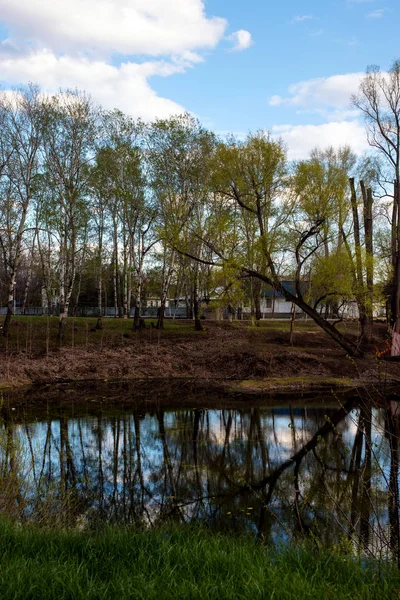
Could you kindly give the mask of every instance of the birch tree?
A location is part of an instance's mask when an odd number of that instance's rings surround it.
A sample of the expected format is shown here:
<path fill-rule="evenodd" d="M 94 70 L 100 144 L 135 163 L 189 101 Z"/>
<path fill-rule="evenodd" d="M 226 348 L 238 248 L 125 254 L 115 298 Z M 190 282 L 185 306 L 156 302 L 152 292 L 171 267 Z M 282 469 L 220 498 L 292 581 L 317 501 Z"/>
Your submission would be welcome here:
<path fill-rule="evenodd" d="M 38 87 L 30 86 L 26 89 L 17 90 L 9 94 L 3 94 L 0 100 L 0 187 L 0 247 L 5 269 L 8 290 L 7 311 L 3 329 L 3 336 L 8 335 L 13 308 L 16 278 L 21 259 L 28 221 L 29 211 L 34 194 L 35 186 L 35 179 L 40 172 L 39 152 L 41 141 L 41 125 L 43 112 Z"/>
<path fill-rule="evenodd" d="M 46 121 L 44 127 L 44 145 L 46 164 L 49 176 L 49 184 L 54 191 L 54 212 L 57 216 L 57 229 L 59 240 L 59 337 L 62 338 L 64 322 L 67 317 L 77 271 L 77 253 L 82 251 L 81 238 L 86 229 L 88 215 L 86 197 L 90 172 L 88 167 L 94 158 L 98 131 L 98 110 L 90 98 L 84 94 L 74 91 L 65 91 L 46 100 Z"/>
<path fill-rule="evenodd" d="M 152 185 L 158 207 L 159 219 L 159 230 L 163 245 L 163 280 L 161 294 L 161 305 L 159 313 L 158 327 L 162 328 L 166 302 L 176 263 L 176 252 L 185 249 L 187 255 L 191 253 L 199 259 L 204 249 L 204 243 L 201 235 L 204 228 L 204 220 L 207 216 L 205 209 L 209 188 L 208 184 L 210 160 L 214 145 L 214 136 L 202 127 L 198 121 L 186 114 L 166 120 L 159 120 L 151 125 L 148 135 L 150 172 L 152 179 Z M 192 287 L 195 327 L 201 329 L 200 317 L 199 276 L 199 267 L 197 260 L 192 269 Z M 176 242 L 179 237 L 179 249 Z"/>

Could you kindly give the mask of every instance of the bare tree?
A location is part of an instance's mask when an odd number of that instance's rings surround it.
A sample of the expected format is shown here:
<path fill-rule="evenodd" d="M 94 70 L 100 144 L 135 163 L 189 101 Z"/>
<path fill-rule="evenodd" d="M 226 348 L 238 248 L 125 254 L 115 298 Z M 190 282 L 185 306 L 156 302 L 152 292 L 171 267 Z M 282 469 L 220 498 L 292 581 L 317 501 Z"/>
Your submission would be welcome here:
<path fill-rule="evenodd" d="M 88 166 L 92 160 L 95 152 L 98 118 L 98 110 L 90 98 L 84 94 L 73 91 L 65 91 L 46 101 L 46 120 L 44 128 L 44 144 L 46 163 L 49 175 L 49 184 L 54 190 L 54 212 L 57 217 L 57 227 L 59 239 L 59 303 L 60 307 L 59 328 L 60 340 L 62 337 L 64 320 L 67 316 L 77 270 L 77 253 L 82 250 L 79 245 L 81 233 L 85 231 L 88 218 L 87 204 L 85 200 L 90 172 Z"/>
<path fill-rule="evenodd" d="M 7 336 L 13 310 L 13 303 L 15 291 L 15 281 L 21 259 L 29 209 L 35 191 L 35 179 L 40 169 L 39 153 L 41 138 L 42 103 L 39 97 L 39 88 L 30 85 L 27 89 L 16 90 L 10 94 L 3 95 L 0 100 L 0 124 L 1 128 L 0 157 L 0 246 L 6 274 L 8 290 L 7 312 L 2 335 Z"/>
<path fill-rule="evenodd" d="M 361 83 L 358 94 L 352 97 L 353 105 L 357 107 L 364 116 L 369 144 L 378 151 L 387 164 L 393 185 L 392 232 L 391 248 L 393 273 L 393 284 L 391 308 L 392 313 L 391 320 L 393 324 L 392 345 L 392 356 L 400 356 L 400 218 L 400 79 L 400 61 L 396 60 L 387 73 L 381 72 L 378 66 L 369 67 L 366 74 Z"/>

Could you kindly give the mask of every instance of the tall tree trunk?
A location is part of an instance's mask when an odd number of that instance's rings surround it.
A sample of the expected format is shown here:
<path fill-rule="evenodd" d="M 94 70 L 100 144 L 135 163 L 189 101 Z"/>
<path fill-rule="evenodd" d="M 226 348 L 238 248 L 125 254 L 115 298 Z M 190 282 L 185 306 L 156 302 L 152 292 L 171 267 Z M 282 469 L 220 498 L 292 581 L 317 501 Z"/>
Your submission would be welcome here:
<path fill-rule="evenodd" d="M 393 289 L 395 289 L 396 284 L 396 280 L 397 252 L 397 238 L 398 216 L 398 205 L 396 199 L 396 181 L 394 184 L 394 192 L 392 212 L 391 237 L 391 259 L 393 271 Z M 389 320 L 392 326 L 394 325 L 396 314 L 396 302 L 395 293 L 392 293 L 391 302 L 390 304 L 391 308 L 391 312 Z"/>
<path fill-rule="evenodd" d="M 35 246 L 36 238 L 37 234 L 37 230 L 36 228 L 34 235 L 31 251 L 31 258 L 29 266 L 28 274 L 25 287 L 22 307 L 21 312 L 21 314 L 25 315 L 25 313 L 27 301 L 29 289 L 32 277 L 32 271 Z"/>
<path fill-rule="evenodd" d="M 70 225 L 71 232 L 70 249 L 70 261 L 67 260 L 67 238 L 66 233 L 64 239 L 64 247 L 60 254 L 60 304 L 59 327 L 59 341 L 62 342 L 65 320 L 67 319 L 70 303 L 75 281 L 76 271 L 76 264 L 75 260 L 76 248 L 76 232 L 72 223 Z"/>
<path fill-rule="evenodd" d="M 98 330 L 102 329 L 102 275 L 101 260 L 100 258 L 100 263 L 98 275 L 98 304 L 97 311 L 98 311 L 96 327 Z"/>
<path fill-rule="evenodd" d="M 113 242 L 114 246 L 113 253 L 113 277 L 114 299 L 114 310 L 115 312 L 114 317 L 116 318 L 120 316 L 119 311 L 119 295 L 118 258 L 118 245 L 117 222 L 115 214 L 113 217 Z"/>
<path fill-rule="evenodd" d="M 142 307 L 142 283 L 143 273 L 144 251 L 144 234 L 140 234 L 139 239 L 139 245 L 137 255 L 137 264 L 136 268 L 137 274 L 137 282 L 135 303 L 135 307 L 133 329 L 136 331 L 140 329 L 140 325 L 141 323 L 140 319 Z M 142 322 L 144 326 L 144 321 L 142 321 Z"/>
<path fill-rule="evenodd" d="M 123 288 L 122 292 L 123 296 L 123 318 L 126 319 L 128 318 L 128 269 L 127 246 L 126 233 L 125 222 L 123 228 L 123 276 L 122 278 Z"/>
<path fill-rule="evenodd" d="M 261 306 L 261 281 L 253 280 L 252 288 L 253 294 L 253 301 L 254 303 L 255 317 L 258 322 L 262 317 Z"/>
<path fill-rule="evenodd" d="M 200 318 L 200 305 L 198 297 L 197 282 L 196 280 L 193 290 L 193 304 L 194 312 L 195 330 L 198 331 L 203 331 L 203 329 Z"/>
<path fill-rule="evenodd" d="M 7 311 L 5 320 L 3 326 L 3 337 L 7 337 L 9 333 L 9 328 L 11 320 L 13 313 L 13 305 L 15 290 L 15 277 L 14 273 L 11 273 L 9 280 L 8 288 L 8 292 Z"/>
<path fill-rule="evenodd" d="M 163 280 L 161 296 L 161 304 L 159 308 L 158 314 L 157 329 L 163 329 L 164 317 L 167 298 L 168 293 L 171 281 L 174 268 L 175 260 L 175 251 L 172 251 L 170 258 L 169 267 L 166 266 L 166 258 L 164 258 Z"/>
<path fill-rule="evenodd" d="M 357 200 L 354 178 L 350 178 L 349 180 L 351 191 L 351 204 L 353 217 L 354 237 L 356 264 L 355 268 L 356 282 L 356 296 L 359 313 L 360 331 L 360 339 L 364 340 L 366 335 L 367 313 L 366 309 L 365 294 L 362 264 L 362 260 L 360 236 L 360 230 Z M 365 192 L 364 185 L 360 182 L 361 189 Z"/>
<path fill-rule="evenodd" d="M 366 341 L 370 342 L 372 338 L 373 328 L 373 252 L 373 231 L 372 208 L 373 201 L 371 188 L 365 189 L 364 181 L 360 181 L 363 198 L 364 208 L 364 231 L 366 258 L 366 285 L 367 291 L 366 295 L 365 308 L 366 317 L 365 336 Z"/>
<path fill-rule="evenodd" d="M 396 179 L 394 186 L 394 203 L 397 207 L 396 234 L 396 249 L 393 288 L 394 288 L 393 293 L 393 326 L 392 341 L 391 356 L 400 356 L 400 218 L 399 220 L 400 212 L 400 188 L 399 181 Z"/>
<path fill-rule="evenodd" d="M 67 315 L 65 309 L 65 304 L 66 294 L 65 290 L 66 274 L 66 261 L 65 242 L 63 237 L 60 244 L 60 255 L 59 278 L 59 330 L 58 334 L 60 343 L 61 343 L 63 337 L 64 321 Z"/>
<path fill-rule="evenodd" d="M 194 268 L 194 273 L 193 296 L 193 307 L 194 311 L 195 331 L 203 331 L 203 329 L 200 318 L 200 307 L 198 287 L 199 263 L 195 263 Z"/>
<path fill-rule="evenodd" d="M 100 221 L 98 227 L 98 241 L 99 245 L 98 250 L 98 259 L 97 282 L 97 318 L 96 329 L 100 330 L 103 328 L 102 323 L 102 287 L 102 262 L 103 240 L 104 221 L 103 220 L 103 212 L 101 212 Z"/>

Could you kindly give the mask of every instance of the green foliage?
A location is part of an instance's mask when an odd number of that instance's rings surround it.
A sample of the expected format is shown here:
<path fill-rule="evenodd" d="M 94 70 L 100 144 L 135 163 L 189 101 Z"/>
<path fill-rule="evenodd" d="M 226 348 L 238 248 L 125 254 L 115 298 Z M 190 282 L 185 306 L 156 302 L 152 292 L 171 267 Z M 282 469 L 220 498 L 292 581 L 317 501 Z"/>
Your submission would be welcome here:
<path fill-rule="evenodd" d="M 310 293 L 315 300 L 319 298 L 329 296 L 333 300 L 343 299 L 350 300 L 354 298 L 354 281 L 352 275 L 352 263 L 347 253 L 344 248 L 340 248 L 335 252 L 327 256 L 321 255 L 316 257 L 313 263 Z"/>
<path fill-rule="evenodd" d="M 326 150 L 314 150 L 311 154 L 310 159 L 299 162 L 296 167 L 293 179 L 293 185 L 299 207 L 303 213 L 303 218 L 309 219 L 312 223 L 329 221 L 333 219 L 338 219 L 345 209 L 345 203 L 348 192 L 348 178 L 356 159 L 349 147 L 342 147 L 336 151 L 331 147 Z"/>

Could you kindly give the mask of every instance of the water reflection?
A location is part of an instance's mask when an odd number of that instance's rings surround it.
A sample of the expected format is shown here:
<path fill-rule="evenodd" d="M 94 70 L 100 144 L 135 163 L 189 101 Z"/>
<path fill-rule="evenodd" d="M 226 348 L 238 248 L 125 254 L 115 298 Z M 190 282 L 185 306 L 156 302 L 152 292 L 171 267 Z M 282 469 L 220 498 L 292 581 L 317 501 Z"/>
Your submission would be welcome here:
<path fill-rule="evenodd" d="M 341 543 L 376 556 L 391 554 L 399 558 L 399 456 L 400 410 L 396 402 L 376 403 L 351 399 L 324 407 L 291 405 L 270 407 L 242 405 L 235 408 L 163 408 L 157 405 L 117 408 L 109 412 L 99 408 L 77 407 L 61 406 L 55 411 L 45 410 L 35 419 L 30 415 L 23 417 L 8 404 L 3 406 L 0 439 L 0 509 L 15 518 L 45 522 L 52 521 L 87 527 L 105 522 L 134 523 L 140 526 L 155 526 L 168 519 L 182 522 L 203 521 L 216 529 L 247 531 L 272 542 L 310 535 L 326 544 Z"/>

